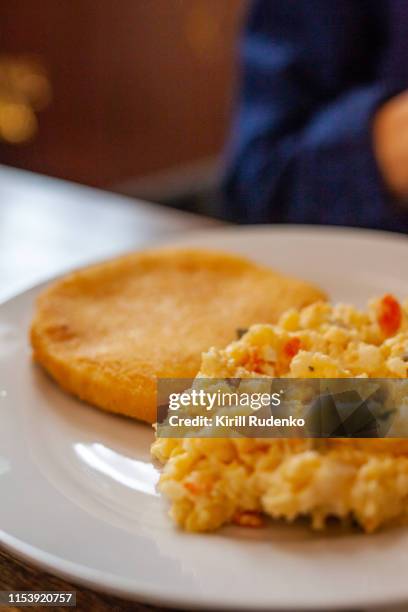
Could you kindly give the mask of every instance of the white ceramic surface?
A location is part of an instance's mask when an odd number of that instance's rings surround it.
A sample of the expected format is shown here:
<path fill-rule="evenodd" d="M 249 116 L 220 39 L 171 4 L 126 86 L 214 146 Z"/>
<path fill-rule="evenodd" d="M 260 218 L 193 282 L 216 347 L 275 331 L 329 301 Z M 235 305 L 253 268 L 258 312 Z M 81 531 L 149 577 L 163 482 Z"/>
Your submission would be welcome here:
<path fill-rule="evenodd" d="M 305 609 L 377 606 L 408 602 L 408 529 L 394 529 L 369 536 L 337 529 L 321 534 L 312 534 L 305 525 L 272 524 L 263 530 L 227 528 L 210 535 L 194 535 L 177 532 L 166 516 L 166 503 L 155 491 L 158 473 L 148 454 L 153 435 L 149 427 L 102 413 L 64 394 L 32 363 L 26 335 L 38 287 L 33 289 L 0 306 L 0 541 L 9 549 L 34 563 L 80 583 L 142 601 L 184 607 L 271 609 Z M 370 296 L 391 291 L 401 297 L 408 296 L 408 238 L 356 230 L 276 228 L 224 229 L 187 236 L 181 243 L 232 250 L 281 270 L 319 283 L 335 299 L 362 304 Z"/>

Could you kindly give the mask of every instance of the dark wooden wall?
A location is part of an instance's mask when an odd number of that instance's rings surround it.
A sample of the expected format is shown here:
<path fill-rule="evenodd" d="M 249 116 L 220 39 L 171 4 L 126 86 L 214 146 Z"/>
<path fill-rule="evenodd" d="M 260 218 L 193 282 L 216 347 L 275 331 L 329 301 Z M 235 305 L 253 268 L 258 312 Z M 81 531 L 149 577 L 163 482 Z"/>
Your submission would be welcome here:
<path fill-rule="evenodd" d="M 244 8 L 244 0 L 3 0 L 0 4 L 0 53 L 32 53 L 39 56 L 49 72 L 53 93 L 52 103 L 39 116 L 39 132 L 31 143 L 18 145 L 0 144 L 0 162 L 97 186 L 110 186 L 134 177 L 138 177 L 212 155 L 222 146 L 230 111 L 235 69 L 236 43 Z"/>

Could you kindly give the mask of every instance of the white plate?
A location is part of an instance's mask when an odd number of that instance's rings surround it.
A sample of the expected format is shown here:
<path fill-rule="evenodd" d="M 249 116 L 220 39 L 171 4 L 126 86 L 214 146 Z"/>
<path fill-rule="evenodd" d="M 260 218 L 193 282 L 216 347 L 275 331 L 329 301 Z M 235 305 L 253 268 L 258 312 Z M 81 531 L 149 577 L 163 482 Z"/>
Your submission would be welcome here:
<path fill-rule="evenodd" d="M 165 502 L 155 491 L 158 474 L 149 457 L 149 446 L 153 437 L 149 427 L 99 412 L 65 395 L 31 363 L 26 334 L 37 289 L 32 289 L 0 307 L 0 464 L 0 541 L 14 553 L 76 582 L 138 600 L 183 607 L 271 609 L 311 609 L 389 605 L 408 601 L 408 529 L 393 529 L 370 536 L 339 530 L 321 534 L 312 534 L 305 525 L 274 524 L 262 530 L 227 528 L 209 536 L 179 533 L 167 519 Z M 335 300 L 348 300 L 360 304 L 373 295 L 391 291 L 401 297 L 408 294 L 408 240 L 398 236 L 355 230 L 272 228 L 223 230 L 191 235 L 179 243 L 226 249 L 251 256 L 256 260 L 321 284 Z"/>

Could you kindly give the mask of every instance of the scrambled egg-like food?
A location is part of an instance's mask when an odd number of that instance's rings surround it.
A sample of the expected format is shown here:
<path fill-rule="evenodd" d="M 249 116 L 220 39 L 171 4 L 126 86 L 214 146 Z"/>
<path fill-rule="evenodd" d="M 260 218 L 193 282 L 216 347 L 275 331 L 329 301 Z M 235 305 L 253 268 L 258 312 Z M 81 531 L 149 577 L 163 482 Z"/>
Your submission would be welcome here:
<path fill-rule="evenodd" d="M 333 516 L 342 520 L 353 519 L 368 533 L 385 524 L 408 520 L 408 439 L 310 439 L 188 438 L 180 439 L 158 438 L 152 446 L 153 455 L 166 465 L 158 487 L 171 501 L 170 515 L 179 526 L 190 531 L 209 531 L 231 522 L 253 527 L 262 525 L 264 515 L 291 521 L 300 516 L 309 516 L 314 529 L 324 528 L 328 517 Z M 349 305 L 318 302 L 299 311 L 290 310 L 282 315 L 277 325 L 254 325 L 239 340 L 222 349 L 212 349 L 203 355 L 199 376 L 209 378 L 287 377 L 292 378 L 343 378 L 347 377 L 408 378 L 408 302 L 402 306 L 393 296 L 387 295 L 380 299 L 371 301 L 364 313 Z"/>

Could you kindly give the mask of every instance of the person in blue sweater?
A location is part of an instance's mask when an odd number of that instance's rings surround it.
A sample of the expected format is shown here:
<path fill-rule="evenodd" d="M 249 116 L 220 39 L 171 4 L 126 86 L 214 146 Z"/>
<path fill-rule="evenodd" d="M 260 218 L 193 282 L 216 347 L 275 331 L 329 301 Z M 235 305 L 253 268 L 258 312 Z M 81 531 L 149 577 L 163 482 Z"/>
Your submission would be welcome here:
<path fill-rule="evenodd" d="M 241 83 L 235 116 L 226 153 L 226 172 L 224 184 L 224 216 L 231 221 L 246 223 L 307 223 L 357 226 L 408 232 L 408 0 L 256 0 L 251 5 L 241 47 Z"/>

